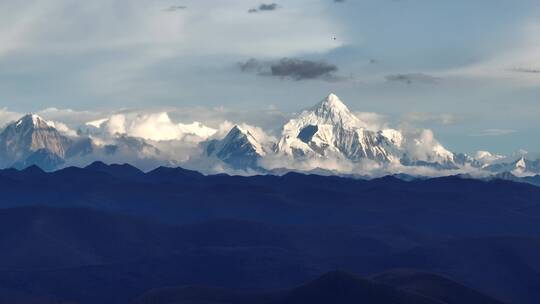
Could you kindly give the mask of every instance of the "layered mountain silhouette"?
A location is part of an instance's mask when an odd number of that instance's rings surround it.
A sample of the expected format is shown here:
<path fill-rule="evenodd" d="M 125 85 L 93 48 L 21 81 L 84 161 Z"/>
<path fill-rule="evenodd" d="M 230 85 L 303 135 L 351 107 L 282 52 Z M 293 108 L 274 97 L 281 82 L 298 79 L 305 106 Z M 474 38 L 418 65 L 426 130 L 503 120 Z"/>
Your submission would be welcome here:
<path fill-rule="evenodd" d="M 399 304 L 404 303 L 449 304 L 468 303 L 499 304 L 503 303 L 443 277 L 431 274 L 399 271 L 394 275 L 388 273 L 378 276 L 375 280 L 361 279 L 349 273 L 338 271 L 334 271 L 325 274 L 314 280 L 294 289 L 260 293 L 250 292 L 241 292 L 224 289 L 201 287 L 185 287 L 156 289 L 147 292 L 133 302 L 139 304 L 206 303 L 233 303 L 237 304 L 246 303 L 268 304 L 289 303 L 293 304 L 306 303 L 378 303 L 382 304 L 391 303 Z"/>
<path fill-rule="evenodd" d="M 0 170 L 0 189 L 2 196 L 0 215 L 0 281 L 1 301 L 35 299 L 81 303 L 128 303 L 135 300 L 154 299 L 168 303 L 176 301 L 239 303 L 286 303 L 328 301 L 339 296 L 343 303 L 362 300 L 374 303 L 431 301 L 447 303 L 535 303 L 540 295 L 540 266 L 537 257 L 540 252 L 540 200 L 540 188 L 526 183 L 497 179 L 483 181 L 459 176 L 428 179 L 417 179 L 400 176 L 369 180 L 290 173 L 283 176 L 253 176 L 203 175 L 195 171 L 164 167 L 145 173 L 129 165 L 108 165 L 98 162 L 83 168 L 71 167 L 48 173 L 35 166 L 22 170 L 10 169 Z"/>
<path fill-rule="evenodd" d="M 451 280 L 443 276 L 435 275 L 431 273 L 421 272 L 413 270 L 403 269 L 396 269 L 372 276 L 370 279 L 381 284 L 392 286 L 401 290 L 411 292 L 415 294 L 419 294 L 431 299 L 435 299 L 443 303 L 452 304 L 474 304 L 503 303 L 500 301 L 489 297 L 484 294 Z"/>

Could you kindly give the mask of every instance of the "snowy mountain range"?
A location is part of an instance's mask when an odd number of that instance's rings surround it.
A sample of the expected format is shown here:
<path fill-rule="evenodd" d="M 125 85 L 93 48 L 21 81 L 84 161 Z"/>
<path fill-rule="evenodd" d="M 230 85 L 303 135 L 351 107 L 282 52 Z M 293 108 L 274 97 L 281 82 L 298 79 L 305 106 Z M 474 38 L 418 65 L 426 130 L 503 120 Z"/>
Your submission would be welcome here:
<path fill-rule="evenodd" d="M 374 129 L 360 119 L 334 94 L 330 94 L 317 104 L 285 122 L 278 136 L 267 136 L 252 126 L 232 125 L 229 131 L 224 133 L 198 122 L 191 124 L 173 124 L 167 114 L 158 114 L 153 117 L 158 126 L 130 127 L 134 132 L 127 134 L 125 126 L 118 123 L 118 119 L 114 117 L 89 122 L 74 132 L 66 132 L 57 128 L 58 123 L 46 120 L 35 114 L 28 114 L 4 127 L 0 134 L 0 166 L 22 168 L 36 164 L 46 170 L 52 170 L 71 165 L 85 165 L 96 160 L 108 162 L 126 162 L 148 168 L 160 165 L 181 166 L 208 172 L 219 171 L 262 173 L 280 173 L 289 171 L 324 172 L 331 174 L 378 175 L 395 173 L 430 174 L 440 175 L 476 172 L 480 175 L 498 174 L 502 172 L 509 172 L 517 176 L 540 174 L 540 160 L 529 159 L 523 156 L 514 159 L 482 151 L 473 156 L 449 151 L 438 141 L 430 130 Z M 149 129 L 156 135 L 146 136 Z"/>
<path fill-rule="evenodd" d="M 281 135 L 275 143 L 264 143 L 248 131 L 235 126 L 225 138 L 219 141 L 218 147 L 227 147 L 226 151 L 214 152 L 216 144 L 206 145 L 207 155 L 213 155 L 237 169 L 242 168 L 241 163 L 252 169 L 296 169 L 300 168 L 305 170 L 324 169 L 334 172 L 340 172 L 340 166 L 331 166 L 336 162 L 349 164 L 353 166 L 366 163 L 379 168 L 395 166 L 421 166 L 445 169 L 456 169 L 463 165 L 468 165 L 475 161 L 462 155 L 456 155 L 445 148 L 433 138 L 431 133 L 420 132 L 413 134 L 405 134 L 399 130 L 393 129 L 373 130 L 351 112 L 345 104 L 335 94 L 331 94 L 313 107 L 304 111 L 284 124 Z M 461 157 L 461 162 L 456 158 Z"/>
<path fill-rule="evenodd" d="M 118 161 L 122 160 L 120 155 L 126 155 L 143 157 L 143 154 L 159 154 L 158 150 L 141 139 L 122 135 L 116 136 L 113 141 L 106 143 L 85 135 L 75 136 L 70 136 L 62 133 L 56 128 L 54 123 L 47 121 L 35 114 L 28 114 L 16 121 L 7 125 L 0 133 L 0 167 L 8 167 L 23 168 L 36 165 L 45 170 L 54 170 L 67 165 L 72 165 L 93 161 L 97 159 L 108 159 L 112 160 L 119 155 Z"/>

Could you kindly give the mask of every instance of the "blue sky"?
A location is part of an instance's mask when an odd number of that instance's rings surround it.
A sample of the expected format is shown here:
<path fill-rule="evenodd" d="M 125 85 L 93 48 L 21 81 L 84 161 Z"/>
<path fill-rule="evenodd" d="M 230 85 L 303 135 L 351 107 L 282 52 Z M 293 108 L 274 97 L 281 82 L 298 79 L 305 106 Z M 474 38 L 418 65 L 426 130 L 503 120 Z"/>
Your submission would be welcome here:
<path fill-rule="evenodd" d="M 42 0 L 38 1 L 0 1 L 0 103 L 5 111 L 22 112 L 37 111 L 51 107 L 81 111 L 118 111 L 124 109 L 171 108 L 223 109 L 225 113 L 241 112 L 264 124 L 278 123 L 276 118 L 263 115 L 269 110 L 290 114 L 312 105 L 331 92 L 336 92 L 353 111 L 376 113 L 394 126 L 408 124 L 433 129 L 439 140 L 451 150 L 469 152 L 483 149 L 506 154 L 518 149 L 540 151 L 540 23 L 540 3 L 536 1 L 512 1 L 346 0 L 340 3 L 330 0 L 293 0 L 280 2 L 187 0 L 183 1 Z M 179 116 L 184 120 L 199 119 L 189 117 L 190 110 Z"/>

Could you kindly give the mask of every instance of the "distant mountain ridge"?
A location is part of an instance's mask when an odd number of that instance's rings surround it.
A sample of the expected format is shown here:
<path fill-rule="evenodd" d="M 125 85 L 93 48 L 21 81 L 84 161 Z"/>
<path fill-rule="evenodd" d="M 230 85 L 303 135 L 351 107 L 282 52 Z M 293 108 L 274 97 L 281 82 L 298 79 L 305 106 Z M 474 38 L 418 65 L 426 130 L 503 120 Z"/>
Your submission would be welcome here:
<path fill-rule="evenodd" d="M 508 159 L 482 150 L 474 156 L 450 151 L 440 144 L 429 130 L 410 132 L 391 128 L 373 129 L 359 118 L 334 94 L 330 94 L 314 106 L 302 112 L 284 124 L 278 138 L 264 136 L 247 126 L 235 125 L 221 137 L 217 135 L 217 131 L 198 123 L 191 124 L 185 134 L 198 134 L 209 139 L 198 142 L 198 148 L 190 150 L 193 155 L 176 155 L 173 159 L 182 158 L 191 169 L 206 170 L 205 166 L 223 171 L 271 174 L 278 172 L 297 171 L 310 172 L 317 171 L 332 174 L 367 175 L 381 176 L 387 174 L 413 172 L 415 168 L 430 168 L 432 174 L 452 175 L 456 172 L 476 171 L 476 176 L 493 175 L 508 172 L 520 177 L 540 174 L 540 161 L 526 158 Z M 112 163 L 127 160 L 136 164 L 144 164 L 146 168 L 162 165 L 181 165 L 184 163 L 171 159 L 170 152 L 162 153 L 159 142 L 119 133 L 112 134 L 105 139 L 97 137 L 96 129 L 109 123 L 107 119 L 87 123 L 85 131 L 79 130 L 78 135 L 62 133 L 55 127 L 55 123 L 47 121 L 35 114 L 29 114 L 6 126 L 0 133 L 0 167 L 24 168 L 35 164 L 48 171 L 72 165 L 85 165 L 97 160 Z M 162 113 L 159 119 L 170 123 L 169 117 Z M 199 162 L 191 162 L 195 158 Z"/>
<path fill-rule="evenodd" d="M 63 167 L 73 159 L 87 159 L 92 160 L 109 157 L 122 153 L 137 153 L 145 151 L 155 154 L 159 154 L 158 150 L 143 140 L 122 135 L 115 137 L 111 143 L 105 144 L 98 144 L 89 136 L 82 135 L 75 137 L 66 135 L 60 132 L 55 128 L 55 124 L 47 121 L 35 114 L 28 114 L 18 120 L 7 125 L 0 133 L 0 168 L 12 167 L 21 169 L 35 165 L 47 171 L 53 171 Z"/>
<path fill-rule="evenodd" d="M 424 289 L 420 288 L 412 292 L 374 281 L 360 278 L 348 273 L 340 271 L 333 271 L 325 274 L 316 279 L 296 288 L 274 292 L 241 292 L 224 289 L 191 286 L 181 287 L 173 287 L 151 290 L 136 299 L 133 304 L 168 304 L 190 302 L 188 303 L 243 304 L 268 304 L 335 303 L 346 304 L 361 303 L 384 304 L 388 303 L 397 304 L 453 304 L 464 303 L 503 304 L 501 302 L 480 294 L 470 295 L 475 292 L 450 281 L 445 285 L 439 284 L 439 280 L 445 280 L 436 276 L 431 276 L 431 281 L 444 292 L 461 294 L 461 302 L 453 301 L 441 301 L 437 294 L 424 295 L 430 292 L 429 288 Z M 453 283 L 452 289 L 447 287 Z"/>
<path fill-rule="evenodd" d="M 160 167 L 145 173 L 129 165 L 113 165 L 97 162 L 84 168 L 70 167 L 48 173 L 34 165 L 23 170 L 0 169 L 0 189 L 2 196 L 0 221 L 0 302 L 12 303 L 9 295 L 25 297 L 52 296 L 78 303 L 128 303 L 132 299 L 172 299 L 165 303 L 176 303 L 181 299 L 204 303 L 239 303 L 236 290 L 280 290 L 284 292 L 246 300 L 269 300 L 268 304 L 289 303 L 328 303 L 329 298 L 374 303 L 419 303 L 419 297 L 446 303 L 501 303 L 497 299 L 511 303 L 536 303 L 540 293 L 540 238 L 540 187 L 501 179 L 481 180 L 458 176 L 422 179 L 399 175 L 367 180 L 351 178 L 293 173 L 254 176 L 206 175 L 181 168 Z M 214 286 L 219 288 L 184 289 L 187 285 Z M 333 273 L 338 268 L 354 274 Z M 395 269 L 410 269 L 406 273 Z"/>

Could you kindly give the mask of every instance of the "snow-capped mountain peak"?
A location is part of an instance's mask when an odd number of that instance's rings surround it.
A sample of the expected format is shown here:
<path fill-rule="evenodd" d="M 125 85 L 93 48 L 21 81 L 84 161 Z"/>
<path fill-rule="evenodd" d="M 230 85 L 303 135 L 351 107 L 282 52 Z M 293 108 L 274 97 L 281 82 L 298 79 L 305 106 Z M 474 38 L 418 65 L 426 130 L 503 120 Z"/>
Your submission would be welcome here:
<path fill-rule="evenodd" d="M 454 167 L 454 154 L 443 147 L 434 137 L 430 130 L 418 130 L 421 132 L 411 132 L 407 135 L 396 129 L 371 130 L 367 128 L 365 123 L 355 116 L 341 100 L 334 94 L 330 94 L 315 106 L 303 112 L 284 125 L 281 138 L 276 147 L 278 152 L 297 158 L 305 159 L 315 157 L 329 159 L 334 158 L 347 159 L 354 162 L 365 160 L 370 160 L 380 163 L 385 163 L 399 161 L 403 164 L 430 164 L 435 163 L 444 164 L 445 168 Z"/>
<path fill-rule="evenodd" d="M 40 150 L 42 155 L 47 154 L 55 155 L 60 158 L 64 157 L 71 143 L 70 139 L 64 136 L 48 122 L 36 114 L 27 114 L 15 122 L 8 124 L 0 134 L 0 153 L 3 165 L 11 166 L 14 162 L 24 160 Z"/>
<path fill-rule="evenodd" d="M 317 104 L 312 109 L 315 113 L 322 117 L 326 116 L 330 113 L 350 113 L 348 108 L 341 100 L 337 95 L 331 93 L 324 99 Z"/>
<path fill-rule="evenodd" d="M 208 127 L 200 122 L 194 121 L 196 122 L 194 122 L 190 124 L 178 124 L 178 127 L 180 131 L 184 136 L 191 135 L 196 136 L 202 139 L 206 139 L 214 135 L 217 131 L 218 130 Z"/>
<path fill-rule="evenodd" d="M 41 128 L 44 129 L 52 127 L 51 124 L 36 114 L 28 114 L 22 117 L 14 123 L 16 128 L 22 129 L 26 129 L 30 128 L 37 129 Z"/>
<path fill-rule="evenodd" d="M 258 159 L 266 155 L 266 152 L 259 140 L 249 131 L 237 125 L 235 125 L 222 140 L 214 140 L 206 143 L 206 151 L 207 155 L 216 157 L 225 163 L 236 169 L 258 168 Z"/>
<path fill-rule="evenodd" d="M 330 94 L 315 106 L 303 112 L 297 117 L 291 120 L 283 126 L 282 136 L 277 146 L 277 151 L 295 157 L 310 157 L 314 156 L 325 157 L 342 157 L 357 161 L 361 159 L 370 159 L 380 161 L 388 161 L 392 159 L 391 154 L 386 148 L 392 144 L 389 139 L 379 133 L 371 131 L 365 129 L 366 124 L 356 117 L 340 99 L 334 94 Z"/>
<path fill-rule="evenodd" d="M 529 157 L 523 155 L 516 159 L 510 157 L 508 158 L 502 159 L 487 166 L 481 167 L 490 172 L 496 173 L 498 174 L 508 172 L 516 176 L 521 177 L 540 173 L 540 158 L 536 159 L 532 159 Z"/>
<path fill-rule="evenodd" d="M 338 125 L 349 128 L 351 127 L 362 128 L 366 126 L 365 124 L 357 118 L 341 100 L 338 96 L 332 93 L 309 110 L 303 112 L 299 118 L 305 122 L 309 122 L 313 124 L 323 124 Z"/>
<path fill-rule="evenodd" d="M 390 142 L 397 146 L 399 148 L 401 148 L 404 140 L 404 137 L 401 131 L 394 129 L 384 129 L 380 131 L 381 132 L 379 133 L 391 141 Z"/>
<path fill-rule="evenodd" d="M 535 170 L 536 172 L 539 168 L 538 167 L 538 161 L 533 161 L 526 159 L 523 155 L 522 157 L 515 161 L 513 165 L 513 169 L 509 171 L 514 175 L 520 177 L 531 175 L 533 175 Z"/>
<path fill-rule="evenodd" d="M 488 151 L 477 151 L 474 158 L 486 166 L 503 159 L 505 158 L 505 156 L 497 154 L 492 153 Z"/>
<path fill-rule="evenodd" d="M 229 132 L 225 138 L 224 137 L 224 142 L 231 143 L 242 141 L 244 141 L 248 144 L 253 148 L 254 152 L 261 156 L 265 155 L 266 153 L 260 142 L 253 136 L 249 130 L 244 129 L 237 125 L 235 125 Z"/>
<path fill-rule="evenodd" d="M 386 170 L 401 170 L 402 166 L 420 166 L 443 170 L 476 168 L 492 172 L 514 172 L 522 175 L 540 171 L 540 160 L 533 160 L 529 157 L 506 159 L 502 156 L 479 150 L 475 157 L 447 150 L 435 137 L 430 129 L 392 129 L 390 124 L 381 124 L 377 127 L 370 123 L 370 128 L 348 108 L 346 104 L 335 94 L 330 94 L 313 106 L 308 108 L 284 124 L 279 139 L 265 133 L 262 129 L 245 124 L 231 126 L 230 122 L 219 127 L 228 126 L 229 131 L 225 134 L 198 122 L 187 124 L 173 122 L 166 112 L 135 115 L 122 114 L 86 123 L 87 129 L 81 129 L 73 136 L 63 131 L 61 122 L 49 122 L 35 114 L 29 114 L 6 126 L 0 133 L 0 166 L 44 164 L 52 168 L 98 157 L 125 159 L 125 155 L 138 159 L 151 159 L 156 162 L 169 161 L 177 149 L 190 153 L 177 162 L 193 160 L 192 164 L 211 164 L 217 168 L 252 169 L 264 172 L 273 168 L 300 168 L 305 171 L 315 167 L 340 171 L 373 168 L 379 172 Z M 202 155 L 193 153 L 204 151 Z"/>
<path fill-rule="evenodd" d="M 515 165 L 515 169 L 522 170 L 526 170 L 527 168 L 526 162 L 524 157 L 521 157 L 520 159 L 516 161 Z"/>

